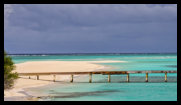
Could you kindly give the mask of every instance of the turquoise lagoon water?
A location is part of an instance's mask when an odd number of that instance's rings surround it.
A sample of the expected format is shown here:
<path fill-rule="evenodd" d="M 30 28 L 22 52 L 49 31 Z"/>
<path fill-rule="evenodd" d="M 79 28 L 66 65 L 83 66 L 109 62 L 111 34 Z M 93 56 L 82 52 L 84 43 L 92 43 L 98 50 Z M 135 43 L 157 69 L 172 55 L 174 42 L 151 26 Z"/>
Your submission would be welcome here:
<path fill-rule="evenodd" d="M 145 74 L 130 74 L 130 83 L 126 83 L 126 75 L 117 75 L 111 76 L 111 83 L 107 83 L 107 75 L 93 75 L 93 83 L 88 83 L 88 77 L 81 77 L 84 79 L 75 79 L 73 83 L 64 83 L 60 82 L 60 85 L 52 86 L 46 88 L 33 90 L 40 92 L 53 96 L 52 98 L 49 98 L 49 100 L 56 101 L 177 101 L 177 74 L 168 74 L 168 82 L 164 83 L 164 74 L 149 74 L 149 82 L 145 84 Z M 130 70 L 177 70 L 177 54 L 79 54 L 75 55 L 70 55 L 31 55 L 21 56 L 17 55 L 12 57 L 13 61 L 17 64 L 17 63 L 21 63 L 29 61 L 44 61 L 48 60 L 65 61 L 93 61 L 110 60 L 114 60 L 127 61 L 123 63 L 99 63 L 102 65 L 106 65 L 114 68 L 110 70 L 118 71 L 123 70 L 121 71 Z"/>

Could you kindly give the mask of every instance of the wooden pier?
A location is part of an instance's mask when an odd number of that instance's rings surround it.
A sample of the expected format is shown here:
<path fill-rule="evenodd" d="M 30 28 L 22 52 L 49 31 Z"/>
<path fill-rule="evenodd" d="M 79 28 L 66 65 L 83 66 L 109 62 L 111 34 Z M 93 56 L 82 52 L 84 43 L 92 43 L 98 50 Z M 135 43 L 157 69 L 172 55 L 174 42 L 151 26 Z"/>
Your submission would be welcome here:
<path fill-rule="evenodd" d="M 111 75 L 117 75 L 126 74 L 127 76 L 127 82 L 129 82 L 130 81 L 129 74 L 137 74 L 144 73 L 146 74 L 145 78 L 145 82 L 148 82 L 148 74 L 151 73 L 164 73 L 165 75 L 165 82 L 167 82 L 167 74 L 170 73 L 177 73 L 177 71 L 169 70 L 171 71 L 163 71 L 155 70 L 153 71 L 100 71 L 84 72 L 47 72 L 31 73 L 18 73 L 20 77 L 21 76 L 29 76 L 29 79 L 31 78 L 30 76 L 36 76 L 38 81 L 39 79 L 39 77 L 43 75 L 53 75 L 53 80 L 55 83 L 56 79 L 56 75 L 70 75 L 71 77 L 70 82 L 73 82 L 73 79 L 74 75 L 89 75 L 89 83 L 92 83 L 92 76 L 93 74 L 97 74 L 108 75 L 108 82 L 111 82 Z"/>

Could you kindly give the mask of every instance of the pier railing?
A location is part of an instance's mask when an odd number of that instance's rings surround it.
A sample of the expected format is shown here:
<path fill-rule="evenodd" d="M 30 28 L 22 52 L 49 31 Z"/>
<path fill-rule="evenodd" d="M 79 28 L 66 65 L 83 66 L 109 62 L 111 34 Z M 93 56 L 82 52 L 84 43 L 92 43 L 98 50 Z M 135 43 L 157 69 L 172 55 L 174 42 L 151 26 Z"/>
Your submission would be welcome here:
<path fill-rule="evenodd" d="M 153 71 L 100 71 L 84 72 L 41 72 L 37 73 L 39 72 L 33 73 L 18 73 L 20 77 L 21 76 L 29 76 L 29 80 L 30 78 L 30 76 L 36 76 L 37 80 L 39 80 L 39 76 L 42 75 L 40 76 L 45 75 L 53 75 L 53 79 L 54 83 L 56 81 L 55 78 L 56 80 L 56 75 L 70 75 L 71 77 L 70 82 L 73 82 L 73 75 L 89 75 L 89 83 L 93 82 L 92 81 L 92 76 L 93 74 L 97 74 L 108 75 L 108 82 L 111 82 L 111 75 L 117 75 L 126 74 L 127 76 L 127 82 L 129 82 L 130 81 L 129 74 L 135 74 L 144 73 L 146 74 L 145 78 L 145 82 L 148 82 L 148 74 L 151 73 L 164 73 L 165 75 L 165 82 L 167 82 L 167 73 L 177 73 L 177 71 L 170 70 L 168 71 L 163 71 L 155 70 Z"/>

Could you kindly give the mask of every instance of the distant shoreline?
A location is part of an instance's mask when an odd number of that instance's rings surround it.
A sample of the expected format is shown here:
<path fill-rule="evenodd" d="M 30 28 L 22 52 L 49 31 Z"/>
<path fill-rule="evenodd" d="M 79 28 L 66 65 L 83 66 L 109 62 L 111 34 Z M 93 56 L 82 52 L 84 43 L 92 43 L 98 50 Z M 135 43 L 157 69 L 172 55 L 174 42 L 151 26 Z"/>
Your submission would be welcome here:
<path fill-rule="evenodd" d="M 177 54 L 177 52 L 164 52 L 162 53 L 8 53 L 8 55 L 128 55 L 139 54 L 143 55 L 141 54 Z"/>

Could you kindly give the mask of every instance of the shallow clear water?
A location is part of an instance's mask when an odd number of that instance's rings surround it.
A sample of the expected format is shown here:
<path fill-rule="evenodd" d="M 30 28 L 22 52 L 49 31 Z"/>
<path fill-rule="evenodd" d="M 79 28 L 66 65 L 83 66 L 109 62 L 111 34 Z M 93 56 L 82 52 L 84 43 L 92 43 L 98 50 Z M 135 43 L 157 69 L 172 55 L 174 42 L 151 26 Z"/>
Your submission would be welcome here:
<path fill-rule="evenodd" d="M 145 101 L 149 100 L 160 101 L 177 101 L 177 74 L 168 74 L 168 83 L 163 82 L 164 80 L 164 74 L 149 74 L 149 82 L 145 84 L 145 74 L 130 74 L 130 83 L 126 83 L 126 75 L 117 75 L 111 76 L 111 83 L 107 83 L 107 75 L 93 75 L 93 83 L 88 83 L 88 77 L 84 77 L 84 79 L 74 80 L 76 82 L 69 84 L 71 83 L 66 83 L 64 87 L 58 85 L 54 87 L 41 89 L 41 92 L 55 96 L 50 100 L 56 100 L 65 101 L 74 100 L 76 101 L 81 100 L 92 101 L 96 100 L 109 101 Z M 124 70 L 122 71 L 129 70 L 177 70 L 177 54 L 110 54 L 88 55 L 47 55 L 39 56 L 41 55 L 35 56 L 12 56 L 14 63 L 20 63 L 28 61 L 43 61 L 47 60 L 74 61 L 81 61 L 110 60 L 114 60 L 127 61 L 123 63 L 99 63 L 102 65 L 106 65 L 114 67 L 112 70 Z"/>

